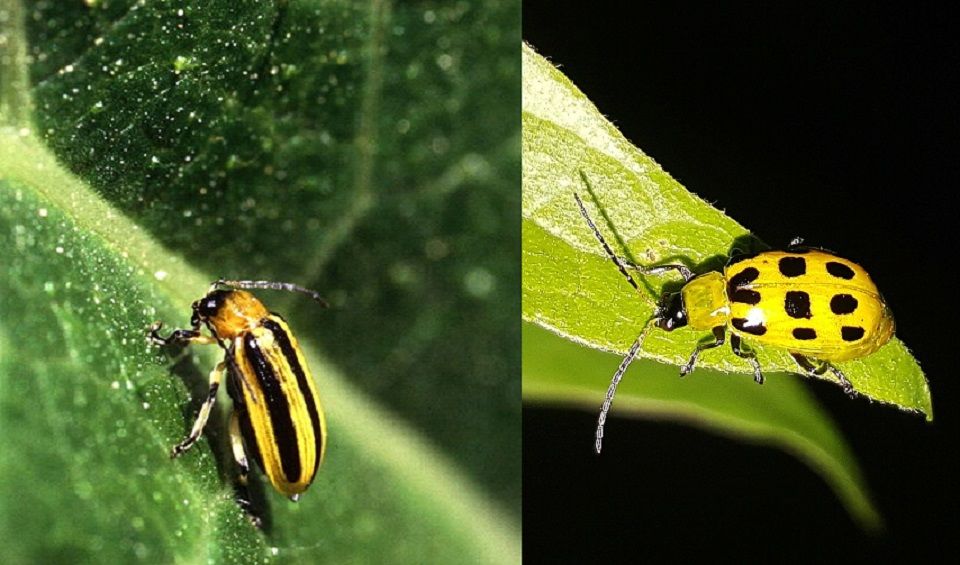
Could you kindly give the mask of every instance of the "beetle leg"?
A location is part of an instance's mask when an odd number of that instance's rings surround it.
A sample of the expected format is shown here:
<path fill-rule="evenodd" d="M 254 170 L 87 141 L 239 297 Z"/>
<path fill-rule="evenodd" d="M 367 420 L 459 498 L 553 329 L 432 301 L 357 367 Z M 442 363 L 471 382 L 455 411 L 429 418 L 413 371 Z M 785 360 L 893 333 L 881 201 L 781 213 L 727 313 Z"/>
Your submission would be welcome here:
<path fill-rule="evenodd" d="M 236 483 L 234 487 L 235 500 L 238 505 L 243 511 L 252 525 L 258 529 L 263 529 L 263 519 L 259 516 L 253 503 L 247 486 Z"/>
<path fill-rule="evenodd" d="M 685 281 L 691 280 L 694 276 L 693 272 L 687 267 L 681 264 L 670 264 L 650 266 L 641 266 L 627 260 L 621 259 L 626 267 L 637 271 L 644 275 L 661 275 L 669 271 L 674 270 L 678 272 L 683 277 Z"/>
<path fill-rule="evenodd" d="M 791 355 L 800 367 L 806 372 L 812 375 L 818 376 L 823 374 L 826 369 L 826 367 L 822 365 L 818 366 L 814 365 L 809 359 L 801 354 L 795 353 L 791 353 Z"/>
<path fill-rule="evenodd" d="M 822 362 L 837 378 L 845 394 L 846 394 L 851 398 L 858 398 L 858 393 L 850 382 L 842 372 L 836 367 L 828 362 Z"/>
<path fill-rule="evenodd" d="M 210 373 L 208 394 L 193 425 L 190 435 L 171 449 L 171 458 L 176 458 L 191 447 L 200 437 L 209 417 L 212 408 L 215 402 L 218 389 L 226 366 L 224 362 L 220 362 Z"/>
<path fill-rule="evenodd" d="M 231 414 L 229 425 L 229 434 L 232 451 L 234 459 L 238 467 L 238 480 L 240 484 L 246 485 L 249 471 L 249 465 L 243 445 L 243 440 L 240 428 L 239 419 L 239 414 L 235 409 Z"/>
<path fill-rule="evenodd" d="M 808 373 L 817 376 L 823 375 L 828 369 L 836 376 L 844 392 L 851 398 L 856 398 L 858 395 L 852 384 L 839 369 L 827 361 L 821 361 L 819 365 L 815 365 L 811 360 L 800 354 L 795 353 L 791 353 L 798 365 Z"/>
<path fill-rule="evenodd" d="M 718 326 L 712 329 L 715 340 L 712 342 L 703 342 L 699 343 L 686 364 L 681 367 L 680 375 L 682 377 L 693 371 L 697 358 L 702 351 L 720 346 L 725 343 L 725 326 Z"/>
<path fill-rule="evenodd" d="M 216 338 L 209 336 L 201 335 L 199 328 L 189 329 L 176 329 L 170 335 L 164 338 L 158 334 L 163 326 L 162 322 L 158 321 L 150 326 L 148 334 L 149 341 L 157 345 L 166 346 L 166 345 L 184 343 L 195 343 L 205 345 L 217 343 Z"/>
<path fill-rule="evenodd" d="M 740 336 L 732 332 L 730 340 L 732 351 L 738 356 L 749 361 L 753 367 L 754 377 L 755 381 L 759 384 L 763 384 L 764 378 L 759 363 L 756 358 L 756 354 L 752 349 L 744 348 Z"/>
<path fill-rule="evenodd" d="M 251 523 L 259 529 L 263 527 L 262 519 L 255 510 L 248 486 L 249 463 L 245 452 L 239 420 L 239 413 L 235 408 L 231 413 L 229 424 L 229 436 L 233 456 L 238 468 L 237 480 L 234 486 L 236 502 L 244 511 Z"/>

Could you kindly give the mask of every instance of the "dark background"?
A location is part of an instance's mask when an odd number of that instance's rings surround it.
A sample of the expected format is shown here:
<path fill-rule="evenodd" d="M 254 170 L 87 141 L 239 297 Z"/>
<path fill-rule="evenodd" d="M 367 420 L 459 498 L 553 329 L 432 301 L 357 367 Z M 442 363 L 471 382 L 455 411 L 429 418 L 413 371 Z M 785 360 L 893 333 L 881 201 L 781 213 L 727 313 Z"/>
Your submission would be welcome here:
<path fill-rule="evenodd" d="M 823 480 L 802 462 L 780 451 L 748 445 L 677 424 L 614 419 L 619 441 L 608 444 L 598 459 L 577 440 L 594 429 L 595 413 L 531 407 L 524 408 L 524 554 L 529 559 L 620 561 L 647 558 L 919 558 L 956 555 L 958 497 L 956 345 L 960 331 L 956 274 L 957 109 L 958 21 L 951 13 L 914 7 L 881 9 L 871 6 L 794 7 L 738 4 L 716 7 L 651 4 L 628 14 L 621 5 L 524 0 L 523 38 L 556 64 L 631 140 L 688 188 L 726 212 L 772 245 L 783 245 L 796 235 L 857 261 L 866 267 L 895 311 L 898 335 L 913 351 L 931 381 L 935 422 L 862 400 L 850 401 L 834 385 L 807 381 L 852 446 L 887 525 L 877 538 L 861 533 Z"/>

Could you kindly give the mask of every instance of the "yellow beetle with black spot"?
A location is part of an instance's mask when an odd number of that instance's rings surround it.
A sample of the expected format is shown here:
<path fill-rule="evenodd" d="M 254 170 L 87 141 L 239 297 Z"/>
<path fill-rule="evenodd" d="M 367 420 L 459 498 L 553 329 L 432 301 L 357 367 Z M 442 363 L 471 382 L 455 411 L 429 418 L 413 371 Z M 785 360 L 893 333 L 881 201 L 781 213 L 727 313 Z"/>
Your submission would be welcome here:
<path fill-rule="evenodd" d="M 686 364 L 681 367 L 681 377 L 691 372 L 701 351 L 724 345 L 728 332 L 732 351 L 751 364 L 756 382 L 763 383 L 763 376 L 754 352 L 744 346 L 743 340 L 786 349 L 805 372 L 820 375 L 829 370 L 834 374 L 847 394 L 856 397 L 856 392 L 847 377 L 832 363 L 866 357 L 890 341 L 894 331 L 893 316 L 877 288 L 864 269 L 855 263 L 824 250 L 802 247 L 799 239 L 793 241 L 786 250 L 761 252 L 753 255 L 732 258 L 722 271 L 713 271 L 697 275 L 684 265 L 671 264 L 649 267 L 639 266 L 617 256 L 609 246 L 592 220 L 579 196 L 574 194 L 580 211 L 607 254 L 634 288 L 640 289 L 628 270 L 654 276 L 676 270 L 686 281 L 678 292 L 663 293 L 654 314 L 628 352 L 611 382 L 598 419 L 595 448 L 600 453 L 605 421 L 620 380 L 642 345 L 650 329 L 655 327 L 668 331 L 687 326 L 694 330 L 711 331 L 715 339 L 697 345 Z"/>
<path fill-rule="evenodd" d="M 857 264 L 822 250 L 799 247 L 796 242 L 785 251 L 765 251 L 752 256 L 735 258 L 724 270 L 725 290 L 730 310 L 729 319 L 732 334 L 742 333 L 757 342 L 782 347 L 797 357 L 812 358 L 824 362 L 844 361 L 869 355 L 888 342 L 894 333 L 894 320 L 879 291 L 866 272 Z M 837 372 L 838 379 L 849 388 L 841 373 Z"/>
<path fill-rule="evenodd" d="M 165 338 L 158 335 L 163 323 L 157 322 L 150 328 L 149 339 L 159 345 L 182 343 L 217 344 L 225 350 L 225 357 L 210 374 L 208 393 L 188 437 L 172 448 L 171 456 L 176 457 L 188 450 L 201 436 L 215 401 L 224 372 L 228 374 L 228 392 L 235 405 L 228 424 L 234 458 L 240 471 L 238 501 L 258 525 L 260 520 L 253 515 L 245 488 L 249 466 L 246 454 L 248 449 L 275 489 L 295 501 L 311 484 L 325 454 L 327 427 L 317 389 L 297 340 L 284 319 L 278 314 L 270 312 L 254 295 L 243 289 L 269 289 L 301 292 L 309 295 L 322 305 L 327 305 L 316 292 L 292 284 L 267 281 L 236 281 L 218 280 L 212 284 L 210 290 L 192 305 L 191 329 L 178 329 Z M 201 335 L 201 325 L 208 327 L 211 335 Z"/>

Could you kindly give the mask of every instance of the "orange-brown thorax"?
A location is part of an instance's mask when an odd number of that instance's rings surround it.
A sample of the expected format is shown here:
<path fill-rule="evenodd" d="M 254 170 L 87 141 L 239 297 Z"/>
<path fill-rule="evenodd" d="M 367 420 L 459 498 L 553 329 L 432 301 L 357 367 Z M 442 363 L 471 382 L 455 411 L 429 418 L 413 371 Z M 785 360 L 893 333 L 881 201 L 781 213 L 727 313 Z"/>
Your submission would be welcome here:
<path fill-rule="evenodd" d="M 202 319 L 209 323 L 219 338 L 225 340 L 230 340 L 260 325 L 262 319 L 268 316 L 269 312 L 261 302 L 250 293 L 242 290 L 215 290 L 199 301 L 199 311 Z"/>

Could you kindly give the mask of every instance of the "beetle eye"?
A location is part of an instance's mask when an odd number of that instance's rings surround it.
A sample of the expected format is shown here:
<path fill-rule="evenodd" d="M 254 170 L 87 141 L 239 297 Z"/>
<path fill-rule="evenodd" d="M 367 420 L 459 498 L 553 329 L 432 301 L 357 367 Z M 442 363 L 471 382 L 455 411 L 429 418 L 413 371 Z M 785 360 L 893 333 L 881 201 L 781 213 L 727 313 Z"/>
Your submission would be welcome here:
<path fill-rule="evenodd" d="M 680 292 L 668 294 L 663 296 L 657 309 L 656 315 L 659 320 L 656 325 L 662 329 L 669 331 L 687 325 L 687 316 L 683 305 L 682 296 Z"/>
<path fill-rule="evenodd" d="M 218 304 L 216 300 L 210 299 L 205 299 L 201 301 L 197 312 L 206 317 L 212 316 L 216 312 Z"/>
<path fill-rule="evenodd" d="M 216 315 L 223 303 L 223 291 L 214 291 L 194 303 L 194 311 L 201 319 L 216 316 Z"/>
<path fill-rule="evenodd" d="M 686 313 L 682 309 L 678 309 L 673 313 L 672 317 L 667 319 L 667 328 L 665 329 L 672 330 L 681 327 L 685 326 L 687 324 Z"/>

